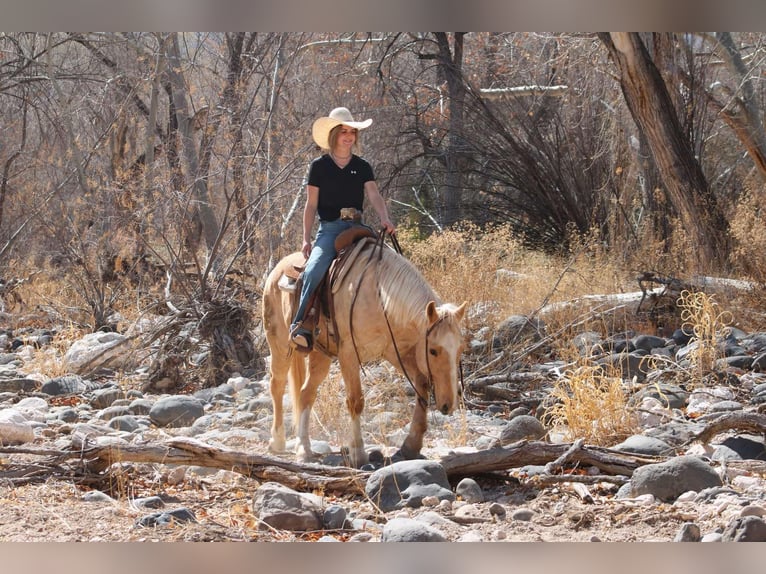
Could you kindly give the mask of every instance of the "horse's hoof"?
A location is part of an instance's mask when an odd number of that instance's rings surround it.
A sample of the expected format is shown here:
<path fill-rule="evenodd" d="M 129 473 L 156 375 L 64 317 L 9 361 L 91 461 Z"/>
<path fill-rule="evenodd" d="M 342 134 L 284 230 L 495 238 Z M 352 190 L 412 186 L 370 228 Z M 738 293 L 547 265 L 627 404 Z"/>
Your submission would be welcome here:
<path fill-rule="evenodd" d="M 385 457 L 381 451 L 376 449 L 369 452 L 368 459 L 369 463 L 378 467 L 378 468 L 383 465 L 385 461 Z"/>
<path fill-rule="evenodd" d="M 414 452 L 408 449 L 404 448 L 400 448 L 391 456 L 389 464 L 406 460 L 425 459 L 426 457 L 419 452 Z"/>
<path fill-rule="evenodd" d="M 319 461 L 320 455 L 310 450 L 299 449 L 296 453 L 296 460 L 301 463 L 311 463 Z"/>
<path fill-rule="evenodd" d="M 364 450 L 358 451 L 359 450 L 352 451 L 348 446 L 343 446 L 340 451 L 346 466 L 359 469 L 362 466 L 368 463 L 368 457 Z"/>

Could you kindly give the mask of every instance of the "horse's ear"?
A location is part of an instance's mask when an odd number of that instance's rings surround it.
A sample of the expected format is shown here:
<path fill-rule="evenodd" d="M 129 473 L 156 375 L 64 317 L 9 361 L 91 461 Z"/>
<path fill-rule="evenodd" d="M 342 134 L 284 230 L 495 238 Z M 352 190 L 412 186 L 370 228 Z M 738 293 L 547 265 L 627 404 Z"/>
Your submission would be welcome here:
<path fill-rule="evenodd" d="M 427 315 L 429 326 L 436 322 L 439 318 L 437 309 L 434 301 L 429 301 L 426 308 L 426 317 Z"/>
<path fill-rule="evenodd" d="M 459 322 L 463 319 L 467 305 L 467 301 L 464 301 L 455 311 L 455 317 Z"/>

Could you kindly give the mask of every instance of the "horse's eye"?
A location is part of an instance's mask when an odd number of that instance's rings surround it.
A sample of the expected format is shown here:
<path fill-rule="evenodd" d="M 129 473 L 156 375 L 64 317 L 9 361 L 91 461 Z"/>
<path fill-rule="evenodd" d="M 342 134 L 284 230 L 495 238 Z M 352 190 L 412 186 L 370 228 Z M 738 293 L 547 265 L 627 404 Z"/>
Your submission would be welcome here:
<path fill-rule="evenodd" d="M 437 351 L 433 349 L 430 349 L 429 351 L 432 356 L 437 356 Z"/>

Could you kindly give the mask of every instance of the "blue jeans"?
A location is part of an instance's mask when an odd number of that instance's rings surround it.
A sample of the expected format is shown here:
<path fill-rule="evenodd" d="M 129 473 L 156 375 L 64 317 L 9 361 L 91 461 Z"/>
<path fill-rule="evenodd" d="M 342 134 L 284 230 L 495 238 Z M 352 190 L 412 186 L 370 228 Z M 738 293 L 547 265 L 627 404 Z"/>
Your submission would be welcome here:
<path fill-rule="evenodd" d="M 319 228 L 303 273 L 303 282 L 298 309 L 295 314 L 293 325 L 302 320 L 311 296 L 322 280 L 336 256 L 335 240 L 340 233 L 353 226 L 354 222 L 339 219 L 332 221 L 320 221 Z"/>

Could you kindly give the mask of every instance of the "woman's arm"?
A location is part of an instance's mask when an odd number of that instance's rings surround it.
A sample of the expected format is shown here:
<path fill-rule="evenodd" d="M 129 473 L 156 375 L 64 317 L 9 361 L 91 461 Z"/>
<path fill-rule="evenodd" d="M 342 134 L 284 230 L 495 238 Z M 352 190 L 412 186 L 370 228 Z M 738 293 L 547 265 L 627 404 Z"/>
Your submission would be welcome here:
<path fill-rule="evenodd" d="M 311 233 L 316 215 L 318 206 L 319 188 L 311 185 L 306 185 L 307 197 L 304 209 L 303 218 L 303 241 L 301 251 L 306 259 L 308 258 L 312 247 L 311 238 Z"/>
<path fill-rule="evenodd" d="M 389 234 L 394 234 L 396 230 L 394 225 L 391 221 L 388 214 L 385 202 L 380 194 L 377 184 L 374 180 L 365 183 L 364 186 L 366 197 L 377 213 L 380 219 L 381 224 Z"/>

